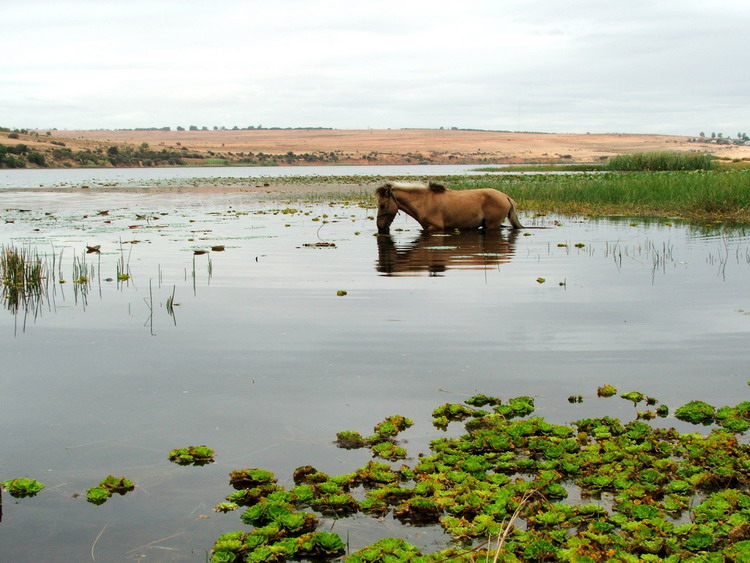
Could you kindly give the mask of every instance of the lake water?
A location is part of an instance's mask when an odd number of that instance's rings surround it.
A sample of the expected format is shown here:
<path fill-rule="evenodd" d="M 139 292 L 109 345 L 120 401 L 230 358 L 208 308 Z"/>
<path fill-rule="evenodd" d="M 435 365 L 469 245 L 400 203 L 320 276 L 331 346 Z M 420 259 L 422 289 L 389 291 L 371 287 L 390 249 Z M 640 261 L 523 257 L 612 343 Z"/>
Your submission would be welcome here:
<path fill-rule="evenodd" d="M 430 176 L 479 174 L 477 165 L 389 165 L 359 166 L 344 165 L 336 166 L 212 167 L 146 168 L 118 168 L 26 169 L 0 170 L 0 189 L 59 188 L 77 187 L 84 185 L 94 188 L 102 186 L 133 187 L 143 187 L 179 185 L 204 181 L 214 182 L 220 179 L 240 179 L 284 178 L 296 176 L 318 176 L 322 177 L 341 176 L 426 177 Z"/>
<path fill-rule="evenodd" d="M 375 237 L 374 209 L 352 204 L 276 202 L 243 192 L 169 191 L 65 191 L 4 189 L 0 194 L 0 245 L 31 249 L 53 262 L 48 293 L 28 309 L 0 310 L 1 480 L 29 476 L 47 485 L 36 498 L 16 500 L 3 493 L 0 559 L 10 561 L 203 561 L 218 534 L 245 528 L 236 513 L 216 514 L 211 508 L 231 492 L 227 477 L 230 470 L 257 466 L 274 472 L 282 486 L 291 486 L 294 468 L 309 464 L 332 475 L 353 471 L 371 459 L 367 450 L 342 451 L 333 444 L 337 431 L 367 432 L 387 416 L 400 413 L 416 422 L 403 436 L 412 462 L 440 432 L 431 426 L 431 410 L 446 402 L 459 402 L 479 392 L 504 398 L 533 395 L 539 415 L 561 424 L 592 415 L 633 419 L 633 404 L 618 398 L 596 399 L 596 388 L 608 382 L 622 391 L 641 391 L 674 408 L 696 398 L 721 406 L 749 399 L 750 237 L 744 232 L 703 231 L 682 223 L 520 214 L 523 223 L 536 228 L 498 234 L 420 235 L 416 222 L 398 215 L 390 237 Z M 442 533 L 363 516 L 327 523 L 356 549 L 381 537 L 396 535 L 432 549 Z M 86 502 L 85 491 L 110 474 L 134 480 L 136 490 L 97 507 Z M 170 449 L 203 443 L 216 450 L 216 463 L 202 467 L 179 467 L 166 460 Z M 694 430 L 671 418 L 653 423 Z M 585 402 L 571 405 L 566 397 L 581 394 Z M 89 282 L 73 283 L 82 268 Z M 86 254 L 86 247 L 98 245 L 101 253 Z M 122 270 L 131 278 L 117 281 Z"/>

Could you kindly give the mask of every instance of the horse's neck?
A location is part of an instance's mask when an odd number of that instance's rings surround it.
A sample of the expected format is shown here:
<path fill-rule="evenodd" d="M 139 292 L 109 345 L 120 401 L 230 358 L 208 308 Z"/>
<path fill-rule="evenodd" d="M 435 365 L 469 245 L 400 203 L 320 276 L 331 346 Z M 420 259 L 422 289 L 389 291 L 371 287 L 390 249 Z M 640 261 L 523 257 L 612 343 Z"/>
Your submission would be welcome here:
<path fill-rule="evenodd" d="M 429 194 L 425 193 L 420 193 L 409 191 L 403 191 L 398 194 L 398 198 L 399 208 L 419 222 L 425 214 L 425 207 L 428 203 Z"/>

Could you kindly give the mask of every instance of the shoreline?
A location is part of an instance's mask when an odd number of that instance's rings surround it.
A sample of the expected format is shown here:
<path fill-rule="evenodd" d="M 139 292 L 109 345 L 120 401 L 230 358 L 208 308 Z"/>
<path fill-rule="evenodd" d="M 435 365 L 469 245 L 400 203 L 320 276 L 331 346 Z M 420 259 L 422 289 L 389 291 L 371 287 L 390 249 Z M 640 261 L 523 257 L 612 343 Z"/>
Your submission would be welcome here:
<path fill-rule="evenodd" d="M 0 144 L 11 150 L 20 145 L 44 157 L 43 164 L 24 162 L 23 166 L 62 168 L 99 166 L 126 168 L 178 166 L 254 166 L 359 165 L 467 164 L 476 165 L 503 164 L 562 164 L 601 163 L 616 155 L 640 152 L 699 152 L 730 160 L 750 159 L 750 145 L 729 144 L 728 139 L 709 139 L 704 137 L 645 134 L 572 134 L 461 130 L 419 130 L 254 129 L 191 131 L 150 130 L 31 130 L 18 133 L 0 133 Z"/>

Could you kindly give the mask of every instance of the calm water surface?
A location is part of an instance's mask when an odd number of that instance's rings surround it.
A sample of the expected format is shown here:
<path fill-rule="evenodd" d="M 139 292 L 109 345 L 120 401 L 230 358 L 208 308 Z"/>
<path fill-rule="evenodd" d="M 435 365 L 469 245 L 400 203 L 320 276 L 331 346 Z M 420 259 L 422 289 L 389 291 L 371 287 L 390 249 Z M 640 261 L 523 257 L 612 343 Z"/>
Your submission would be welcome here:
<path fill-rule="evenodd" d="M 47 487 L 37 498 L 16 501 L 4 494 L 0 541 L 0 561 L 203 561 L 218 534 L 244 528 L 238 513 L 216 514 L 211 508 L 231 492 L 226 475 L 235 468 L 260 467 L 274 471 L 281 485 L 290 486 L 293 469 L 306 463 L 333 475 L 352 471 L 369 461 L 368 452 L 338 450 L 332 443 L 338 430 L 367 431 L 390 414 L 403 414 L 416 422 L 403 436 L 412 459 L 440 434 L 430 425 L 431 411 L 444 402 L 459 402 L 478 392 L 503 397 L 534 395 L 538 414 L 561 424 L 592 415 L 633 419 L 633 404 L 618 398 L 596 399 L 596 387 L 609 382 L 622 392 L 639 390 L 674 408 L 696 398 L 719 406 L 748 400 L 750 237 L 739 232 L 704 234 L 686 225 L 625 220 L 522 215 L 522 222 L 537 228 L 491 235 L 422 236 L 413 220 L 398 216 L 389 237 L 374 237 L 373 209 L 351 205 L 268 202 L 246 193 L 159 192 L 68 193 L 6 190 L 0 194 L 0 244 L 28 248 L 55 260 L 48 294 L 29 311 L 0 310 L 2 480 L 25 476 L 41 480 Z M 441 533 L 360 517 L 328 524 L 356 549 L 384 536 L 399 535 L 432 551 Z M 130 478 L 138 488 L 97 507 L 85 502 L 85 492 L 109 474 Z M 217 450 L 216 464 L 181 468 L 166 461 L 169 449 L 202 444 Z M 91 274 L 89 284 L 73 284 L 76 264 Z M 130 280 L 117 282 L 118 263 L 131 273 Z M 584 403 L 570 405 L 567 396 L 584 394 Z M 85 254 L 86 246 L 101 245 L 101 253 Z M 672 418 L 657 423 L 686 428 Z M 171 313 L 165 305 L 173 294 L 176 305 Z"/>
<path fill-rule="evenodd" d="M 0 170 L 0 189 L 63 188 L 87 185 L 92 188 L 104 186 L 132 187 L 181 185 L 187 182 L 192 184 L 223 179 L 242 179 L 283 178 L 297 176 L 364 176 L 417 177 L 449 175 L 483 174 L 477 171 L 478 165 L 385 165 L 365 166 L 343 165 L 339 166 L 277 166 L 255 167 L 190 167 L 168 168 L 124 168 L 26 169 Z"/>

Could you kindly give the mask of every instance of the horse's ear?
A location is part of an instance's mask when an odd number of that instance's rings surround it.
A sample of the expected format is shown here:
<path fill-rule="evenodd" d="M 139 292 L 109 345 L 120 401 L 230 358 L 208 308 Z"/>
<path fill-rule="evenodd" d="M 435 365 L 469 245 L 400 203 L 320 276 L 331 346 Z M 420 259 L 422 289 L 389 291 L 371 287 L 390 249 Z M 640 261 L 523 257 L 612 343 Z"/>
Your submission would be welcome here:
<path fill-rule="evenodd" d="M 433 182 L 429 182 L 429 189 L 434 193 L 441 193 L 445 191 L 446 191 L 446 187 L 444 185 Z"/>
<path fill-rule="evenodd" d="M 392 188 L 393 187 L 391 183 L 387 183 L 377 188 L 375 192 L 376 196 L 381 197 L 388 197 Z"/>

